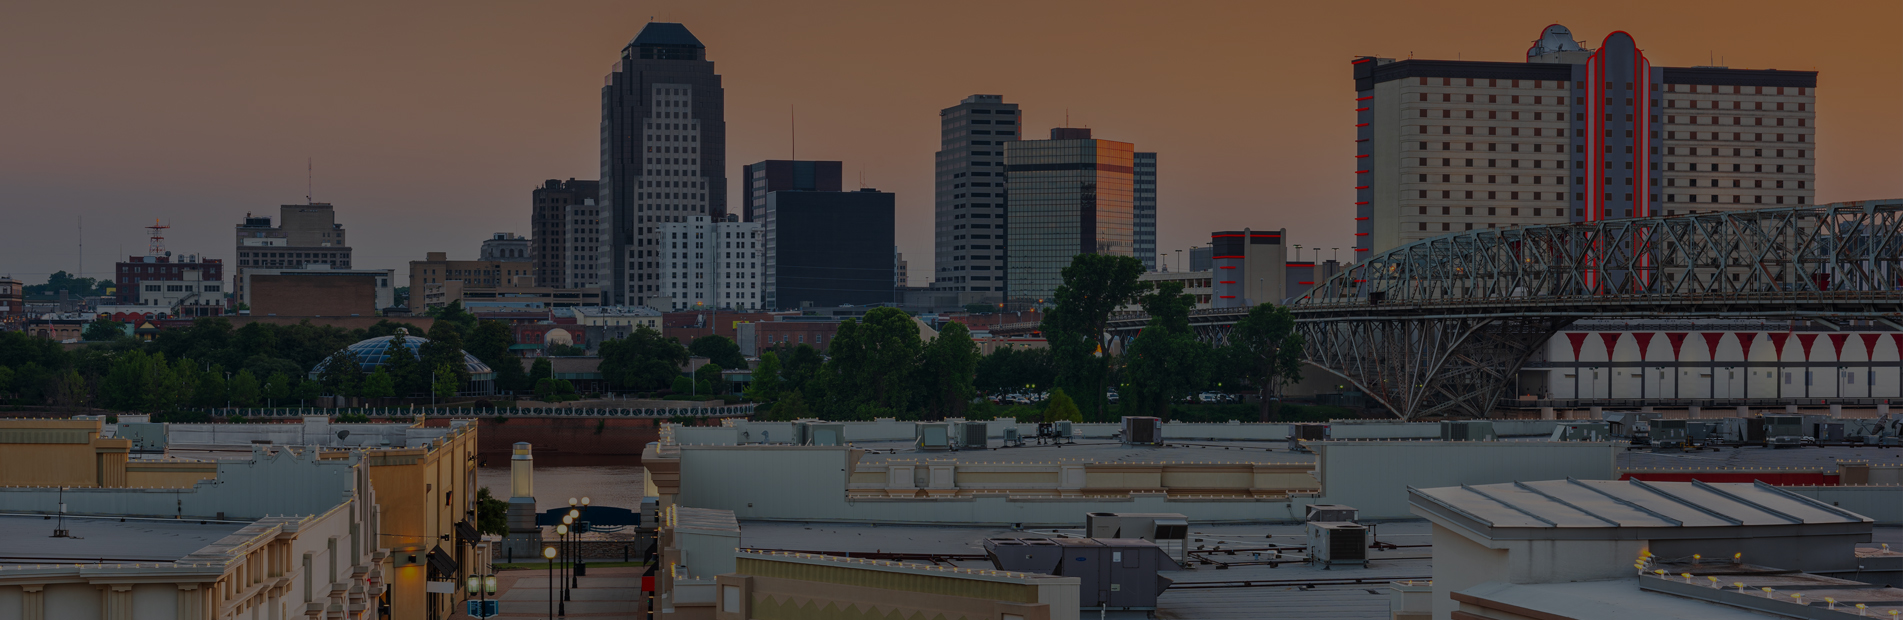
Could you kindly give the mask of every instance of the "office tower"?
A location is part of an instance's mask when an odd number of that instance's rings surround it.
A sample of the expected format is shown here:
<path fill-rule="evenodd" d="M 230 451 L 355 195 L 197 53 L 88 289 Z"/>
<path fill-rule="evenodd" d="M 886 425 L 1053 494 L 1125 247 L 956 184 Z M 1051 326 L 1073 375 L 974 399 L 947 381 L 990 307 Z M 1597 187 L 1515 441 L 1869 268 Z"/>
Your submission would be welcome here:
<path fill-rule="evenodd" d="M 730 215 L 724 220 L 714 221 L 705 216 L 692 216 L 688 222 L 662 224 L 663 266 L 661 291 L 653 307 L 675 311 L 710 309 L 755 310 L 761 308 L 761 222 L 741 222 L 736 215 Z"/>
<path fill-rule="evenodd" d="M 743 166 L 742 177 L 747 184 L 747 201 L 741 212 L 742 221 L 758 221 L 757 213 L 765 206 L 767 193 L 790 190 L 836 192 L 842 190 L 842 161 L 765 160 L 760 162 Z"/>
<path fill-rule="evenodd" d="M 1133 144 L 1091 138 L 1091 129 L 1053 128 L 1050 139 L 1010 142 L 1005 147 L 1005 169 L 1009 172 L 1007 189 L 1012 201 L 1006 221 L 1010 236 L 1006 286 L 1007 304 L 1020 308 L 1048 302 L 1061 280 L 1061 272 L 1077 254 L 1089 253 L 1133 256 Z"/>
<path fill-rule="evenodd" d="M 1295 264 L 1289 263 L 1285 229 L 1256 231 L 1247 228 L 1234 231 L 1220 231 L 1211 233 L 1213 296 L 1213 307 L 1249 307 L 1265 303 L 1281 303 L 1290 290 L 1289 268 Z M 1312 263 L 1301 263 L 1303 267 L 1312 270 Z"/>
<path fill-rule="evenodd" d="M 1144 263 L 1147 270 L 1155 271 L 1159 268 L 1156 241 L 1157 212 L 1156 179 L 1157 154 L 1153 152 L 1133 153 L 1133 254 Z"/>
<path fill-rule="evenodd" d="M 1004 146 L 1019 139 L 1020 115 L 1017 104 L 1005 103 L 1000 95 L 973 95 L 940 112 L 941 148 L 935 159 L 934 278 L 931 285 L 934 290 L 980 293 L 960 301 L 979 303 L 1002 302 L 1007 230 L 1003 223 L 1008 211 L 1004 161 Z"/>
<path fill-rule="evenodd" d="M 1412 241 L 1456 231 L 1808 204 L 1814 200 L 1816 72 L 1699 67 L 1653 67 L 1628 33 L 1611 32 L 1596 51 L 1582 46 L 1564 26 L 1547 27 L 1521 62 L 1456 61 L 1362 57 L 1353 61 L 1357 112 L 1356 205 L 1357 235 L 1356 260 Z"/>
<path fill-rule="evenodd" d="M 895 288 L 904 288 L 908 286 L 908 266 L 902 254 L 895 247 L 894 251 L 895 259 Z"/>
<path fill-rule="evenodd" d="M 779 191 L 769 194 L 762 216 L 762 285 L 764 309 L 794 310 L 809 305 L 817 307 L 890 303 L 894 300 L 895 195 L 868 188 L 852 192 Z"/>
<path fill-rule="evenodd" d="M 696 214 L 718 219 L 726 215 L 724 93 L 713 63 L 705 58 L 705 46 L 680 23 L 648 23 L 622 51 L 602 90 L 600 225 L 603 232 L 597 277 L 604 291 L 603 302 L 615 305 L 646 305 L 649 297 L 661 294 L 660 224 L 688 222 Z"/>
<path fill-rule="evenodd" d="M 243 223 L 235 227 L 237 262 L 232 288 L 234 301 L 244 299 L 244 273 L 247 268 L 300 269 L 315 267 L 350 270 L 352 249 L 348 246 L 343 225 L 336 223 L 335 211 L 330 203 L 309 203 L 301 205 L 280 205 L 279 226 L 273 226 L 271 216 L 257 216 L 247 213 Z"/>
<path fill-rule="evenodd" d="M 599 207 L 595 206 L 599 191 L 597 181 L 570 179 L 566 181 L 551 178 L 532 192 L 532 213 L 531 238 L 536 286 L 578 288 L 599 285 L 594 275 L 599 261 L 597 246 L 603 236 L 597 223 Z"/>

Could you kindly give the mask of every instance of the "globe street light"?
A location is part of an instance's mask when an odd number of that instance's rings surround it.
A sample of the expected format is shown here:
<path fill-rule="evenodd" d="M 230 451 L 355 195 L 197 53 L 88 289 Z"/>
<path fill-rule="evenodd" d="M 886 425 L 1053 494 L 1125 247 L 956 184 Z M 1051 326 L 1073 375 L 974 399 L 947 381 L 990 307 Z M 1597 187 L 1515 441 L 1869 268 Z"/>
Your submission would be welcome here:
<path fill-rule="evenodd" d="M 544 547 L 543 554 L 548 562 L 549 587 L 550 591 L 550 610 L 549 619 L 552 620 L 556 617 L 555 603 L 556 604 L 554 577 L 555 573 L 554 560 L 557 554 L 555 547 L 551 546 Z M 563 609 L 563 614 L 565 617 L 565 609 Z"/>

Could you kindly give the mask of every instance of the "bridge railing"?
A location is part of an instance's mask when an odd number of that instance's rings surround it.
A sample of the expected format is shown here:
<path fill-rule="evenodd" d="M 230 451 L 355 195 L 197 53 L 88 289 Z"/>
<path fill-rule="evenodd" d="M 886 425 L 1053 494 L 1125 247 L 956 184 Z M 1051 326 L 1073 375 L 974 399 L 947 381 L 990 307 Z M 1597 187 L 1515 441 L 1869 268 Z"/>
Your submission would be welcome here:
<path fill-rule="evenodd" d="M 523 407 L 505 408 L 444 408 L 372 407 L 343 408 L 257 407 L 208 408 L 182 409 L 183 412 L 207 414 L 215 418 L 274 419 L 293 419 L 308 415 L 360 415 L 375 419 L 410 419 L 420 415 L 439 418 L 514 417 L 612 417 L 647 418 L 751 416 L 757 406 L 752 403 L 735 404 L 670 408 Z"/>

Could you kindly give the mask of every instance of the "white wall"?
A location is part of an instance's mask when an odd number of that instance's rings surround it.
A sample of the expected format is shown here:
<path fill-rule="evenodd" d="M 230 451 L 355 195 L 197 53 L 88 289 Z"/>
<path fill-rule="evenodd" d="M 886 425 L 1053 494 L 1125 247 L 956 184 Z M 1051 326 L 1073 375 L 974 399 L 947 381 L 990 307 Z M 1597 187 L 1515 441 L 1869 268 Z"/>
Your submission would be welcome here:
<path fill-rule="evenodd" d="M 1754 324 L 1748 329 L 1717 330 L 1688 325 L 1683 328 L 1636 331 L 1570 331 L 1557 334 L 1545 344 L 1544 359 L 1560 363 L 1582 363 L 1585 367 L 1545 369 L 1547 383 L 1554 398 L 1850 398 L 1903 396 L 1903 381 L 1899 381 L 1899 340 L 1890 332 L 1797 332 Z M 1675 352 L 1669 334 L 1686 334 L 1681 346 Z M 1576 356 L 1570 335 L 1584 335 Z M 1609 364 L 1638 364 L 1642 360 L 1659 366 L 1613 366 Z M 1643 348 L 1636 334 L 1652 334 Z M 1605 336 L 1614 336 L 1612 350 L 1607 349 Z M 1718 336 L 1715 353 L 1708 336 Z M 1773 336 L 1785 339 L 1781 351 Z M 1773 366 L 1744 366 L 1744 362 Z M 1804 339 L 1811 339 L 1807 355 Z M 1807 387 L 1805 372 L 1812 373 Z M 1836 340 L 1842 339 L 1841 356 Z"/>
<path fill-rule="evenodd" d="M 1414 519 L 1409 508 L 1406 489 L 1573 478 L 1585 480 L 1616 480 L 1615 456 L 1620 445 L 1609 443 L 1515 441 L 1457 442 L 1427 441 L 1335 441 L 1309 443 L 1319 456 L 1319 476 L 1326 501 L 1360 508 L 1362 519 Z"/>

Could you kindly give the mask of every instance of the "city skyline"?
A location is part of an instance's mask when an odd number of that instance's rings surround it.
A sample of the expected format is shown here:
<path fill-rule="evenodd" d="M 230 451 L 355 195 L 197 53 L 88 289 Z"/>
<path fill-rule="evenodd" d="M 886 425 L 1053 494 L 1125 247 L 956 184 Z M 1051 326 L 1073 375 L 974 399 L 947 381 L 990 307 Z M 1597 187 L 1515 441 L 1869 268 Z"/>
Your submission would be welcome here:
<path fill-rule="evenodd" d="M 1716 15 L 1685 4 L 1637 11 L 1528 9 L 1502 3 L 1456 13 L 1398 4 L 1372 20 L 1350 21 L 1316 7 L 1189 7 L 1161 24 L 1133 10 L 1103 10 L 1053 32 L 1038 25 L 1066 13 L 1055 6 L 1012 7 L 1011 18 L 977 36 L 959 28 L 987 21 L 980 11 L 910 28 L 924 8 L 840 4 L 809 14 L 773 7 L 690 5 L 651 11 L 609 5 L 565 4 L 563 15 L 591 14 L 559 39 L 528 42 L 499 34 L 548 18 L 522 7 L 481 7 L 448 16 L 413 8 L 165 10 L 135 5 L 98 16 L 67 7 L 8 8 L 4 23 L 18 25 L 88 19 L 88 31 L 54 42 L 48 29 L 7 31 L 3 68 L 29 97 L 0 103 L 11 125 L 0 159 L 0 197 L 15 225 L 0 233 L 0 265 L 29 284 L 77 266 L 75 217 L 85 217 L 85 275 L 101 277 L 144 242 L 142 224 L 157 216 L 172 224 L 171 250 L 233 260 L 222 232 L 244 217 L 305 200 L 305 161 L 314 161 L 313 201 L 335 204 L 338 221 L 350 227 L 359 268 L 401 268 L 430 249 L 468 260 L 491 232 L 531 233 L 523 195 L 546 178 L 591 178 L 599 168 L 600 85 L 606 62 L 652 18 L 683 23 L 708 46 L 727 92 L 728 163 L 793 158 L 843 161 L 848 190 L 863 184 L 897 194 L 898 246 L 918 275 L 932 272 L 932 170 L 937 110 L 972 93 L 997 93 L 1020 106 L 1028 136 L 1062 125 L 1087 126 L 1171 158 L 1160 202 L 1158 252 L 1192 247 L 1218 227 L 1284 225 L 1310 248 L 1352 247 L 1352 177 L 1339 162 L 1353 156 L 1347 63 L 1358 53 L 1389 57 L 1513 61 L 1548 22 L 1562 23 L 1591 45 L 1613 30 L 1631 31 L 1654 64 L 1819 70 L 1817 203 L 1898 195 L 1903 123 L 1885 109 L 1903 90 L 1881 59 L 1861 52 L 1903 9 L 1877 2 L 1855 23 L 1781 12 L 1767 2 Z M 1036 30 L 1042 40 L 1003 66 L 970 65 L 958 51 L 974 37 L 1002 41 Z M 1179 36 L 1188 46 L 1082 47 L 1078 44 L 1106 37 Z M 788 124 L 796 114 L 801 141 L 795 155 Z M 1301 29 L 1263 30 L 1274 23 L 1304 23 Z M 1046 64 L 1073 68 L 1061 75 L 1037 70 Z M 102 80 L 111 66 L 134 68 Z"/>

